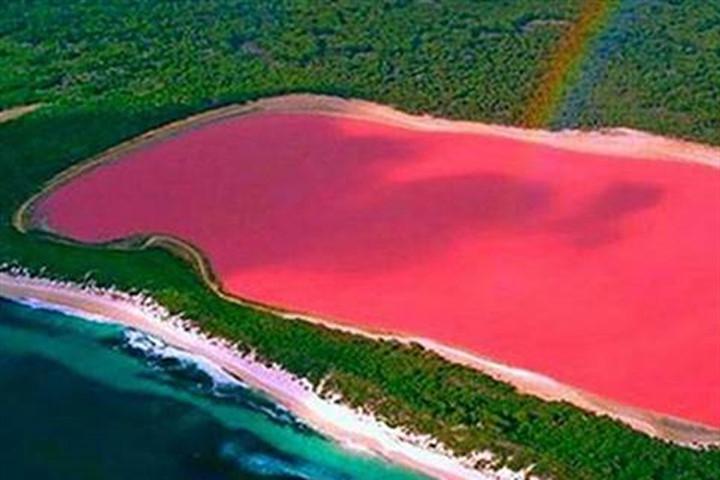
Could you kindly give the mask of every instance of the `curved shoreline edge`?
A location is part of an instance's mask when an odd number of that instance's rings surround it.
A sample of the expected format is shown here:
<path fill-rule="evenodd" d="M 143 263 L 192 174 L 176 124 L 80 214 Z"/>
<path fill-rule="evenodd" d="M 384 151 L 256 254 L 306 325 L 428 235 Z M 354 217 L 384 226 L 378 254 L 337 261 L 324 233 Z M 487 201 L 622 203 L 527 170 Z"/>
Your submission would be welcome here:
<path fill-rule="evenodd" d="M 640 160 L 662 160 L 697 163 L 712 168 L 720 168 L 720 149 L 680 140 L 670 139 L 628 129 L 613 129 L 596 132 L 563 131 L 551 132 L 411 115 L 386 106 L 364 101 L 313 95 L 289 95 L 260 100 L 246 104 L 230 106 L 196 115 L 153 130 L 110 149 L 97 156 L 73 166 L 56 176 L 17 210 L 13 218 L 13 226 L 23 233 L 31 229 L 54 233 L 33 218 L 35 204 L 59 186 L 92 169 L 121 158 L 128 153 L 190 130 L 233 117 L 274 112 L 333 115 L 374 121 L 414 130 L 485 134 L 542 144 L 548 146 L 610 156 L 620 155 Z M 720 445 L 720 430 L 669 416 L 623 405 L 564 384 L 546 376 L 507 365 L 422 338 L 387 332 L 375 332 L 353 327 L 344 322 L 300 312 L 293 312 L 229 294 L 212 272 L 209 261 L 195 246 L 174 237 L 150 234 L 103 245 L 128 249 L 162 247 L 191 262 L 204 281 L 214 292 L 225 300 L 294 320 L 301 320 L 375 339 L 389 339 L 418 343 L 450 361 L 472 367 L 496 379 L 515 386 L 519 391 L 537 396 L 547 401 L 567 401 L 585 410 L 607 415 L 647 434 L 687 446 Z M 79 245 L 85 244 L 54 235 L 54 239 Z"/>
<path fill-rule="evenodd" d="M 23 273 L 0 272 L 0 297 L 34 307 L 57 311 L 87 319 L 117 324 L 144 332 L 172 346 L 216 365 L 232 376 L 265 393 L 314 428 L 350 450 L 373 453 L 394 463 L 430 476 L 450 480 L 516 480 L 537 478 L 505 467 L 498 470 L 474 468 L 477 461 L 492 461 L 490 452 L 481 452 L 469 457 L 456 457 L 435 440 L 429 437 L 414 435 L 386 425 L 371 414 L 354 410 L 342 404 L 341 398 L 324 398 L 315 391 L 310 383 L 287 372 L 278 365 L 266 365 L 255 358 L 253 354 L 243 354 L 226 340 L 206 335 L 190 320 L 172 315 L 150 297 L 139 294 L 131 295 L 121 291 L 33 277 Z"/>

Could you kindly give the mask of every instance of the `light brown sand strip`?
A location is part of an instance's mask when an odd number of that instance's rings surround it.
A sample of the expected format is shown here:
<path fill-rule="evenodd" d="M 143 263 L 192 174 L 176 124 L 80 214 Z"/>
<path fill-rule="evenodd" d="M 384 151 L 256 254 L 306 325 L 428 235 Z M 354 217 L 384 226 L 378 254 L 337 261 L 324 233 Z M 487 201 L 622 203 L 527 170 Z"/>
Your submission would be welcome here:
<path fill-rule="evenodd" d="M 32 112 L 36 110 L 42 106 L 41 103 L 15 107 L 3 110 L 0 110 L 0 123 L 8 122 L 15 119 Z"/>

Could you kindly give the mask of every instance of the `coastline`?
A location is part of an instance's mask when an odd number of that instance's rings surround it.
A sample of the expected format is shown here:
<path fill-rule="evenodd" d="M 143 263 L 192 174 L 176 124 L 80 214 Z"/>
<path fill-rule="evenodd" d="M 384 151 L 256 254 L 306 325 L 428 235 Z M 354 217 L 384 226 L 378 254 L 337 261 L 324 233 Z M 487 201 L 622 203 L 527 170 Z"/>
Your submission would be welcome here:
<path fill-rule="evenodd" d="M 33 229 L 54 233 L 32 217 L 35 205 L 61 185 L 92 169 L 116 160 L 135 150 L 196 128 L 232 117 L 278 113 L 300 113 L 347 117 L 378 122 L 414 130 L 469 133 L 505 137 L 549 146 L 611 156 L 620 154 L 633 159 L 690 162 L 711 168 L 720 168 L 720 148 L 707 146 L 626 129 L 612 129 L 593 132 L 573 131 L 554 132 L 452 120 L 408 114 L 387 106 L 365 101 L 315 95 L 286 95 L 209 111 L 159 128 L 112 148 L 98 156 L 75 165 L 59 174 L 19 208 L 13 219 L 14 225 L 21 233 Z M 690 421 L 622 404 L 558 381 L 546 375 L 521 369 L 431 340 L 397 332 L 371 331 L 354 327 L 342 320 L 318 316 L 313 312 L 293 312 L 274 305 L 267 305 L 229 293 L 214 274 L 209 261 L 197 247 L 179 238 L 152 234 L 127 241 L 121 240 L 107 245 L 113 248 L 130 249 L 160 246 L 191 262 L 205 282 L 214 292 L 225 300 L 271 313 L 290 320 L 301 320 L 375 339 L 391 339 L 420 344 L 450 361 L 474 368 L 500 381 L 511 384 L 521 392 L 533 395 L 547 401 L 566 401 L 585 410 L 612 417 L 643 433 L 690 447 L 720 444 L 720 430 Z M 56 239 L 73 244 L 79 243 L 58 235 Z"/>
<path fill-rule="evenodd" d="M 505 467 L 498 470 L 472 468 L 477 461 L 492 463 L 492 455 L 487 452 L 480 452 L 470 457 L 457 457 L 431 438 L 410 434 L 399 429 L 391 428 L 369 414 L 354 410 L 342 404 L 339 398 L 322 398 L 308 381 L 294 376 L 276 365 L 269 366 L 256 359 L 253 354 L 243 354 L 228 342 L 205 334 L 189 320 L 172 316 L 161 306 L 142 294 L 132 295 L 119 291 L 31 277 L 23 272 L 0 272 L 0 298 L 63 312 L 91 320 L 106 321 L 139 330 L 198 358 L 216 365 L 226 372 L 265 394 L 314 428 L 348 448 L 372 453 L 397 464 L 436 478 L 451 480 L 516 480 L 537 478 Z"/>

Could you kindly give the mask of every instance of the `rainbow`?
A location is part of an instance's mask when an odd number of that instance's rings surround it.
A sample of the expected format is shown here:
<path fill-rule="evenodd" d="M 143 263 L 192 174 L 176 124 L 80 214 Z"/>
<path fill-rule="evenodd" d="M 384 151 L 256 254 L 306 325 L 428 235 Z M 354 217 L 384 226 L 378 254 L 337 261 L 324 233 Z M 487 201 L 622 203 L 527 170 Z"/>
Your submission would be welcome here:
<path fill-rule="evenodd" d="M 597 37 L 608 25 L 613 15 L 620 5 L 620 0 L 587 0 L 582 7 L 577 21 L 573 23 L 556 44 L 550 56 L 549 62 L 538 87 L 532 95 L 521 119 L 521 124 L 527 127 L 536 128 L 548 126 L 554 115 L 562 106 L 562 102 L 571 85 L 578 77 L 579 66 L 588 56 Z"/>

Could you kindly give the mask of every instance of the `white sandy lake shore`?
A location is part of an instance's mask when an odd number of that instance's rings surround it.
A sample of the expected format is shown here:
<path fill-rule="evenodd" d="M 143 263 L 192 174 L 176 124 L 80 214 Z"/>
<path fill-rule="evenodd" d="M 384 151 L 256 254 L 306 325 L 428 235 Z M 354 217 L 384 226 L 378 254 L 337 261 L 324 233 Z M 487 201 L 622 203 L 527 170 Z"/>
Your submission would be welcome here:
<path fill-rule="evenodd" d="M 318 431 L 334 439 L 347 448 L 371 453 L 385 458 L 392 462 L 440 479 L 515 480 L 533 478 L 524 472 L 517 472 L 504 468 L 496 470 L 487 469 L 479 470 L 472 466 L 479 460 L 493 458 L 486 451 L 470 457 L 457 458 L 431 438 L 410 434 L 399 429 L 389 427 L 369 414 L 351 409 L 336 399 L 325 399 L 315 392 L 310 383 L 287 372 L 278 366 L 268 366 L 258 361 L 251 355 L 244 355 L 226 341 L 208 336 L 186 319 L 172 316 L 150 298 L 140 295 L 131 295 L 118 291 L 30 277 L 23 274 L 0 273 L 0 297 L 59 311 L 83 318 L 106 321 L 139 330 L 159 339 L 171 346 L 187 352 L 203 361 L 210 362 L 256 389 L 265 393 Z"/>

